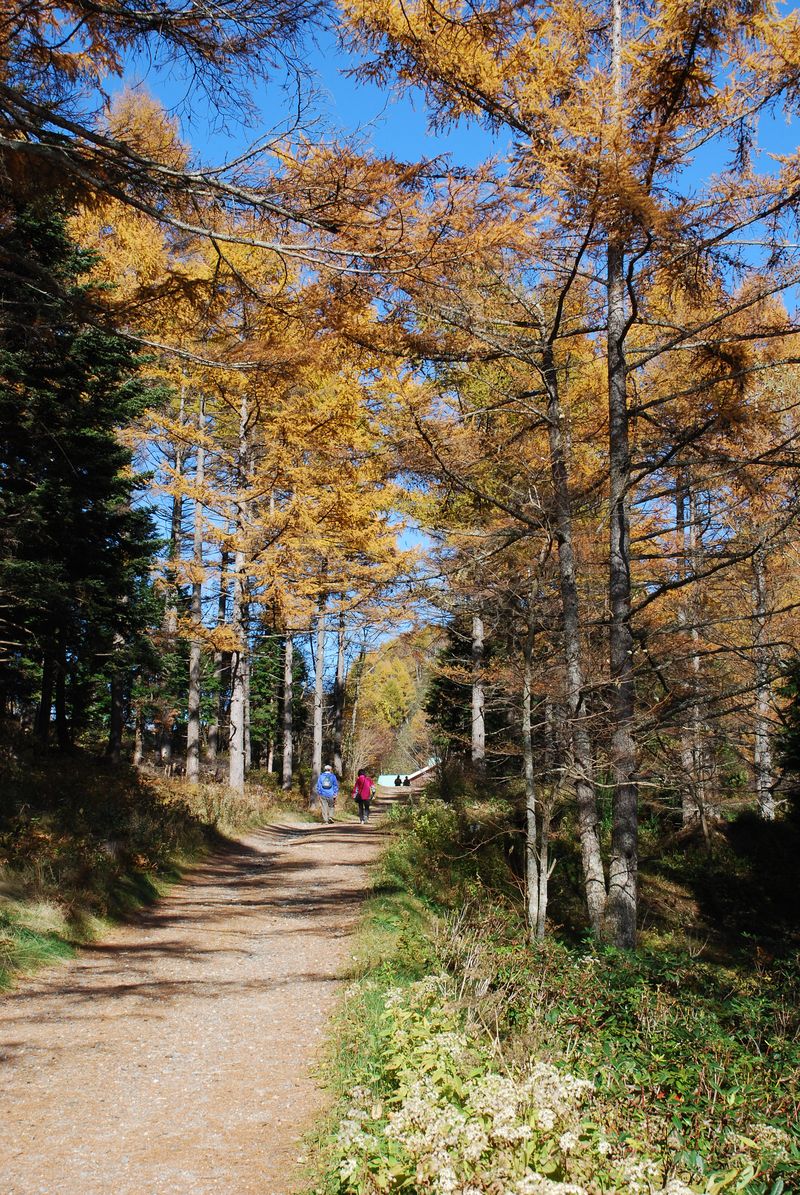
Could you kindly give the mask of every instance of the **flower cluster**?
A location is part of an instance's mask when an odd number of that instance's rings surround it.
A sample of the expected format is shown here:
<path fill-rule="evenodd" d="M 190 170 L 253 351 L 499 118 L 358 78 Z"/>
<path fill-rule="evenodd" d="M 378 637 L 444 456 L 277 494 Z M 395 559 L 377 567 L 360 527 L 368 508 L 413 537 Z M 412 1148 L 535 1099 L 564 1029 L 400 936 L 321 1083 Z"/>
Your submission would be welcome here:
<path fill-rule="evenodd" d="M 389 995 L 384 1004 L 382 1039 L 384 1077 L 389 1080 L 386 1090 L 355 1089 L 338 1132 L 337 1149 L 340 1191 L 352 1195 L 405 1190 L 430 1195 L 583 1195 L 613 1190 L 639 1195 L 693 1195 L 692 1189 L 673 1177 L 667 1180 L 665 1160 L 649 1158 L 637 1145 L 610 1140 L 591 1119 L 595 1096 L 593 1084 L 540 1060 L 518 1073 L 496 1073 L 487 1055 L 462 1031 L 457 1011 L 447 998 L 447 979 L 435 977 Z"/>

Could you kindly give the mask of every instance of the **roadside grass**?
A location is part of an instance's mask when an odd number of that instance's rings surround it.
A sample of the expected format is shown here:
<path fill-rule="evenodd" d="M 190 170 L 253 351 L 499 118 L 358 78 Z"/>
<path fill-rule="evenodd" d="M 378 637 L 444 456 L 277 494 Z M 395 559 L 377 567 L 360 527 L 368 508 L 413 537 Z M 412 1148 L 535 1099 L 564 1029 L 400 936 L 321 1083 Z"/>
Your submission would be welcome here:
<path fill-rule="evenodd" d="M 425 899 L 408 890 L 392 865 L 398 861 L 390 846 L 373 871 L 373 894 L 365 901 L 350 967 L 345 974 L 347 985 L 341 1005 L 332 1018 L 329 1045 L 321 1073 L 334 1105 L 331 1112 L 307 1135 L 305 1156 L 309 1159 L 305 1169 L 309 1195 L 336 1195 L 340 1190 L 335 1159 L 338 1125 L 354 1089 L 365 1084 L 379 1086 L 383 1075 L 382 1024 L 388 992 L 409 987 L 427 974 L 432 964 L 432 945 L 438 916 Z M 386 818 L 391 823 L 403 816 L 391 807 Z"/>
<path fill-rule="evenodd" d="M 149 776 L 132 769 L 111 767 L 78 751 L 66 760 L 16 744 L 0 757 L 0 990 L 11 986 L 17 977 L 73 954 L 78 946 L 101 937 L 111 922 L 123 920 L 155 901 L 208 851 L 224 844 L 227 839 L 288 810 L 298 814 L 299 796 L 252 784 L 241 798 L 217 785 L 205 784 L 192 788 L 181 780 Z"/>
<path fill-rule="evenodd" d="M 639 1195 L 731 1192 L 770 1195 L 800 1190 L 800 968 L 795 954 L 776 957 L 725 932 L 704 948 L 711 925 L 698 901 L 695 875 L 701 865 L 689 853 L 682 868 L 673 855 L 667 877 L 656 867 L 646 879 L 655 913 L 637 955 L 623 954 L 568 932 L 535 947 L 527 944 L 513 869 L 514 825 L 507 813 L 507 835 L 497 802 L 470 798 L 452 805 L 431 798 L 391 813 L 394 831 L 376 873 L 374 898 L 368 903 L 343 1007 L 335 1022 L 326 1076 L 335 1104 L 312 1143 L 308 1190 L 315 1195 L 377 1195 L 381 1192 L 529 1195 L 628 1192 Z M 556 891 L 554 912 L 574 901 L 568 890 L 565 903 Z"/>

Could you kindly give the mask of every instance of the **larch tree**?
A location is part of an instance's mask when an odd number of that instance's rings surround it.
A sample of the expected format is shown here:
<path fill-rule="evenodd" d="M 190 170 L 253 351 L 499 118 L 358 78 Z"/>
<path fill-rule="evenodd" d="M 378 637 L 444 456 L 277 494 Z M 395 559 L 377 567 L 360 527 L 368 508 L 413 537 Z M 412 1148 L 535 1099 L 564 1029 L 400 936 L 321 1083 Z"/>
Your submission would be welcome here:
<path fill-rule="evenodd" d="M 490 5 L 479 10 L 455 0 L 441 7 L 426 0 L 400 8 L 389 0 L 349 0 L 341 7 L 355 47 L 372 55 L 361 71 L 368 77 L 424 88 L 439 122 L 470 115 L 506 129 L 515 137 L 508 176 L 553 244 L 549 260 L 536 265 L 538 276 L 563 296 L 575 285 L 587 282 L 586 326 L 604 347 L 608 468 L 606 475 L 610 765 L 614 776 L 614 809 L 607 895 L 598 875 L 594 918 L 617 945 L 631 947 L 636 941 L 637 809 L 638 738 L 634 687 L 636 640 L 630 540 L 631 458 L 642 387 L 650 362 L 703 336 L 712 356 L 723 310 L 660 328 L 654 344 L 631 354 L 631 332 L 644 321 L 646 292 L 655 271 L 671 279 L 674 292 L 689 289 L 692 273 L 714 271 L 724 280 L 752 272 L 760 243 L 774 268 L 745 300 L 752 307 L 765 293 L 790 286 L 797 275 L 796 257 L 781 233 L 783 217 L 790 218 L 798 195 L 796 160 L 788 156 L 777 169 L 758 170 L 750 153 L 754 116 L 773 103 L 794 103 L 796 14 L 780 18 L 768 4 L 706 8 L 672 0 L 645 12 L 624 2 Z M 696 151 L 713 143 L 731 148 L 732 164 L 703 188 L 682 186 L 685 169 Z M 544 337 L 549 342 L 565 304 L 557 300 Z M 561 559 L 568 563 L 569 536 L 559 541 Z M 737 302 L 728 284 L 726 310 Z M 550 424 L 558 428 L 558 411 L 550 409 Z"/>

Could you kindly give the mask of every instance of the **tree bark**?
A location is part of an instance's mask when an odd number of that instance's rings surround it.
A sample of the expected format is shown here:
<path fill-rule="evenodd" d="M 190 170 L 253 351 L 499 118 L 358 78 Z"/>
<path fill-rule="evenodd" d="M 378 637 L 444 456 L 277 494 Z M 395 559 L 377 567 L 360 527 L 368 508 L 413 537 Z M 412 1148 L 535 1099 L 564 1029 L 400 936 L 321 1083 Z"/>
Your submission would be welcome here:
<path fill-rule="evenodd" d="M 252 766 L 252 740 L 251 729 L 252 725 L 251 712 L 251 662 L 249 648 L 245 655 L 244 664 L 245 710 L 244 733 L 244 747 L 245 771 L 248 772 Z M 244 620 L 246 641 L 249 639 L 249 600 L 246 600 Z"/>
<path fill-rule="evenodd" d="M 526 804 L 525 870 L 526 892 L 526 912 L 529 931 L 532 938 L 538 939 L 540 922 L 539 907 L 541 897 L 539 843 L 537 819 L 536 787 L 531 728 L 533 665 L 533 629 L 529 626 L 524 645 L 524 661 L 521 730 Z"/>
<path fill-rule="evenodd" d="M 624 256 L 620 246 L 612 240 L 608 249 L 608 298 L 607 333 L 609 422 L 610 504 L 609 566 L 611 717 L 610 758 L 614 789 L 608 899 L 606 913 L 608 934 L 616 946 L 633 950 L 636 943 L 638 844 L 638 787 L 636 779 L 637 758 L 634 731 L 635 704 L 631 616 L 630 536 L 628 502 L 630 475 L 629 426 L 624 338 L 626 333 Z M 620 9 L 620 0 L 615 0 L 615 15 Z"/>
<path fill-rule="evenodd" d="M 293 778 L 293 639 L 287 630 L 284 647 L 283 700 L 283 746 L 282 769 L 282 786 L 285 791 L 291 789 Z"/>
<path fill-rule="evenodd" d="M 472 666 L 472 708 L 471 731 L 471 757 L 473 765 L 482 769 L 485 762 L 485 717 L 484 646 L 484 624 L 481 616 L 477 614 L 472 618 L 472 644 L 471 648 Z"/>
<path fill-rule="evenodd" d="M 357 661 L 350 674 L 353 688 L 348 747 L 347 746 L 348 765 L 352 776 L 356 775 L 359 768 L 365 765 L 367 761 L 361 758 L 361 752 L 356 740 L 357 732 L 359 706 L 366 651 L 366 647 L 362 643 Z"/>
<path fill-rule="evenodd" d="M 590 925 L 596 934 L 602 933 L 607 895 L 598 825 L 598 817 L 591 738 L 588 727 L 580 633 L 580 611 L 573 537 L 573 524 L 566 454 L 564 419 L 552 349 L 548 346 L 543 357 L 543 377 L 547 393 L 548 434 L 553 495 L 553 520 L 558 549 L 559 583 L 561 602 L 568 726 L 577 806 L 584 882 Z"/>
<path fill-rule="evenodd" d="M 343 776 L 343 758 L 342 754 L 343 740 L 345 688 L 345 619 L 344 610 L 340 607 L 337 631 L 337 657 L 333 699 L 333 765 L 336 776 Z"/>
<path fill-rule="evenodd" d="M 46 653 L 43 659 L 42 666 L 41 690 L 40 699 L 35 719 L 34 732 L 44 745 L 48 744 L 49 739 L 53 699 L 54 671 L 54 663 L 51 653 Z"/>
<path fill-rule="evenodd" d="M 60 751 L 69 751 L 72 745 L 69 722 L 67 712 L 67 699 L 66 690 L 67 670 L 66 649 L 62 641 L 58 649 L 58 656 L 55 674 L 55 719 L 57 740 Z"/>
<path fill-rule="evenodd" d="M 194 628 L 199 628 L 202 622 L 203 524 L 201 495 L 204 487 L 204 474 L 205 456 L 202 438 L 204 433 L 205 413 L 204 399 L 201 394 L 198 401 L 198 441 L 196 453 L 194 513 L 193 528 L 193 576 L 190 613 Z M 198 784 L 200 777 L 201 698 L 201 677 L 202 651 L 200 638 L 195 630 L 190 642 L 189 653 L 188 715 L 187 732 L 186 777 L 189 784 Z"/>
<path fill-rule="evenodd" d="M 177 631 L 177 574 L 174 563 L 181 551 L 183 508 L 183 495 L 179 492 L 173 495 L 170 522 L 169 549 L 169 562 L 166 569 L 167 589 L 167 598 L 164 617 L 164 629 L 168 638 L 174 637 Z M 175 457 L 175 473 L 180 478 L 183 473 L 183 448 L 176 448 Z M 183 423 L 184 400 L 182 394 L 180 410 L 180 419 Z"/>
<path fill-rule="evenodd" d="M 124 719 L 124 675 L 116 668 L 111 674 L 110 683 L 110 701 L 109 730 L 106 754 L 112 765 L 118 765 L 121 760 Z"/>
<path fill-rule="evenodd" d="M 233 629 L 240 647 L 231 653 L 231 692 L 230 715 L 229 760 L 229 787 L 239 794 L 244 791 L 245 775 L 245 713 L 246 699 L 244 626 L 241 614 L 242 604 L 236 593 L 238 582 L 234 582 L 234 598 Z"/>
<path fill-rule="evenodd" d="M 679 611 L 679 622 L 687 630 L 691 645 L 689 686 L 691 698 L 686 721 L 681 730 L 681 760 L 686 782 L 682 790 L 682 820 L 685 825 L 699 820 L 708 839 L 705 811 L 705 764 L 700 710 L 701 668 L 697 622 L 697 603 L 691 589 L 682 602 Z M 689 473 L 683 469 L 676 488 L 676 525 L 682 558 L 681 566 L 683 579 L 689 578 L 698 572 L 698 529 L 696 496 Z"/>
<path fill-rule="evenodd" d="M 247 392 L 241 398 L 237 463 L 237 493 L 234 501 L 235 519 L 235 537 L 232 624 L 233 633 L 237 646 L 231 654 L 231 688 L 229 754 L 229 786 L 236 793 L 244 792 L 246 761 L 247 686 L 248 635 L 245 537 L 247 528 L 245 487 L 247 483 L 247 447 L 249 410 Z"/>
<path fill-rule="evenodd" d="M 144 715 L 143 710 L 139 707 L 134 707 L 134 750 L 132 760 L 132 765 L 137 768 L 141 766 L 144 756 Z"/>
<path fill-rule="evenodd" d="M 754 733 L 754 769 L 759 812 L 765 819 L 773 820 L 775 816 L 775 803 L 773 787 L 775 781 L 770 736 L 771 691 L 769 670 L 770 660 L 766 637 L 768 619 L 767 596 L 767 566 L 765 549 L 762 544 L 753 556 L 754 656 L 756 679 Z"/>
<path fill-rule="evenodd" d="M 226 672 L 225 653 L 219 650 L 214 652 L 214 672 L 216 695 L 216 707 L 214 717 L 209 727 L 208 746 L 207 756 L 209 764 L 215 764 L 223 737 L 222 730 L 225 721 L 226 697 L 226 687 L 225 680 Z M 220 557 L 220 574 L 218 598 L 217 623 L 218 628 L 224 625 L 227 617 L 227 601 L 228 593 L 227 572 L 230 565 L 230 557 L 227 549 L 223 548 Z"/>
<path fill-rule="evenodd" d="M 315 790 L 316 782 L 322 770 L 323 724 L 325 644 L 325 597 L 321 596 L 319 600 L 316 629 L 314 705 L 313 710 L 312 769 L 312 797 Z"/>
<path fill-rule="evenodd" d="M 555 861 L 551 864 L 549 856 L 549 844 L 553 797 L 549 794 L 546 800 L 542 801 L 540 833 L 539 866 L 539 889 L 538 912 L 535 933 L 536 940 L 541 941 L 545 938 L 549 880 Z"/>

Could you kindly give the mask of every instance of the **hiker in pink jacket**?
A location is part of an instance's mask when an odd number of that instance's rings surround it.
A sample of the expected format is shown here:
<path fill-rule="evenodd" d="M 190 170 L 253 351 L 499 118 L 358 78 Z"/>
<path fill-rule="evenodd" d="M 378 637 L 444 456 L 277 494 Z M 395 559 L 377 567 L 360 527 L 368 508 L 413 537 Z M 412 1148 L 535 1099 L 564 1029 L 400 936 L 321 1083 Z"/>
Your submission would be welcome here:
<path fill-rule="evenodd" d="M 359 819 L 362 824 L 369 821 L 370 802 L 374 791 L 374 783 L 365 770 L 360 769 L 354 785 L 353 796 L 358 807 Z"/>

